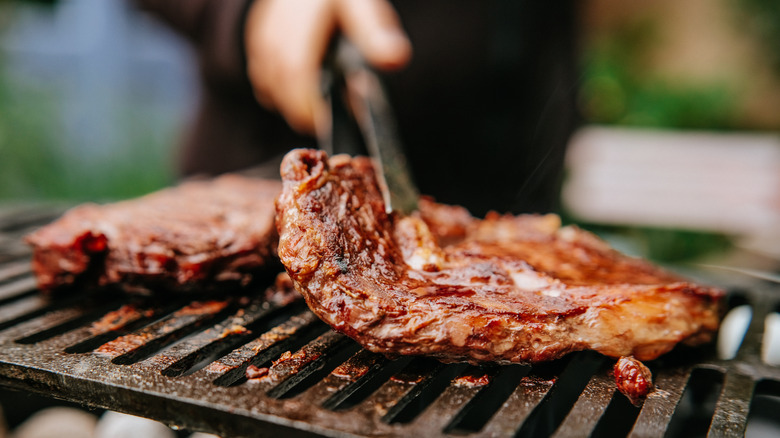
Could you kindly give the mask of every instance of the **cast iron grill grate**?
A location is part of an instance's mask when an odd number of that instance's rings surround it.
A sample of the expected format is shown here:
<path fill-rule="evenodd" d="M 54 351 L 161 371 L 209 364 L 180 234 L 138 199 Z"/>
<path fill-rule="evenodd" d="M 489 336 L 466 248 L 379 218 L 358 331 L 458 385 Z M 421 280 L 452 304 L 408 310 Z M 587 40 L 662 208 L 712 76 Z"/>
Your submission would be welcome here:
<path fill-rule="evenodd" d="M 613 362 L 596 354 L 580 353 L 540 366 L 473 366 L 441 363 L 423 358 L 388 359 L 359 348 L 353 341 L 328 329 L 300 303 L 277 306 L 264 302 L 262 289 L 233 297 L 159 300 L 112 293 L 96 294 L 74 293 L 64 299 L 48 300 L 37 293 L 29 267 L 29 252 L 21 242 L 21 236 L 52 219 L 59 211 L 20 208 L 0 211 L 0 385 L 159 420 L 175 427 L 212 432 L 226 437 L 315 435 L 334 436 L 669 436 L 743 436 L 754 397 L 780 396 L 780 368 L 762 362 L 761 347 L 765 316 L 780 309 L 780 287 L 763 284 L 732 295 L 731 305 L 749 304 L 754 314 L 734 359 L 718 360 L 713 348 L 680 350 L 650 364 L 658 389 L 638 408 L 617 392 L 609 371 Z M 247 370 L 259 372 L 277 361 L 272 378 L 247 380 Z"/>

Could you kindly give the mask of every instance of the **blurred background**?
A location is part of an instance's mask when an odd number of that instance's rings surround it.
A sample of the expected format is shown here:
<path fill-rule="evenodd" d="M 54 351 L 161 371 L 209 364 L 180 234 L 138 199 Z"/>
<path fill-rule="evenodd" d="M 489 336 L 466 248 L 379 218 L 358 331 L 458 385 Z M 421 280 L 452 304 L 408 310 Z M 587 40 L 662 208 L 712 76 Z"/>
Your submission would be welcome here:
<path fill-rule="evenodd" d="M 715 265 L 775 278 L 780 262 L 780 3 L 776 0 L 657 0 L 650 2 L 615 0 L 582 0 L 581 4 L 580 77 L 579 109 L 585 123 L 570 143 L 566 184 L 562 194 L 563 218 L 599 233 L 624 252 L 679 266 L 688 263 Z M 0 0 L 0 203 L 109 201 L 136 196 L 175 183 L 175 156 L 181 133 L 194 113 L 199 91 L 195 60 L 187 44 L 154 19 L 133 8 L 128 0 Z"/>
<path fill-rule="evenodd" d="M 134 9 L 127 0 L 66 0 L 60 1 L 0 1 L 0 199 L 59 199 L 82 200 L 118 199 L 141 194 L 172 183 L 173 151 L 179 135 L 197 99 L 197 76 L 189 46 L 161 24 Z"/>
<path fill-rule="evenodd" d="M 780 259 L 780 125 L 780 3 L 770 0 L 702 0 L 639 2 L 592 0 L 583 9 L 582 73 L 579 108 L 587 124 L 572 140 L 568 153 L 569 175 L 563 194 L 564 205 L 573 220 L 630 237 L 634 251 L 660 261 L 678 262 L 729 250 L 751 260 L 732 260 L 728 263 L 776 268 Z"/>
<path fill-rule="evenodd" d="M 586 125 L 571 141 L 567 182 L 562 195 L 566 219 L 626 240 L 626 251 L 674 262 L 741 246 L 777 261 L 780 236 L 780 39 L 780 3 L 774 0 L 660 0 L 645 3 L 614 0 L 582 1 L 580 110 Z M 194 59 L 185 42 L 124 0 L 0 0 L 0 202 L 45 200 L 98 201 L 133 197 L 173 183 L 175 154 L 179 136 L 193 112 L 198 92 Z"/>

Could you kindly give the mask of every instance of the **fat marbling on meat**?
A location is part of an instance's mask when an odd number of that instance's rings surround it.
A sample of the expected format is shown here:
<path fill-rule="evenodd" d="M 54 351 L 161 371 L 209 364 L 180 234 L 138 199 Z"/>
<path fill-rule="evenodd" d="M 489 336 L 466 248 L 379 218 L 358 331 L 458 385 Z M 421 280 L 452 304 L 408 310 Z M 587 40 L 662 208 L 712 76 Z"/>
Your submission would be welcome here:
<path fill-rule="evenodd" d="M 277 202 L 277 223 L 280 257 L 297 289 L 303 294 L 310 308 L 334 329 L 354 339 L 370 351 L 393 355 L 428 355 L 446 361 L 529 363 L 552 360 L 574 351 L 594 350 L 610 357 L 632 356 L 647 361 L 671 350 L 678 343 L 696 344 L 709 340 L 718 327 L 723 290 L 695 284 L 643 261 L 622 255 L 594 235 L 573 226 L 562 227 L 557 215 L 502 215 L 491 213 L 484 219 L 473 218 L 461 207 L 439 205 L 423 198 L 420 211 L 407 217 L 386 213 L 370 159 L 335 156 L 329 159 L 323 151 L 293 150 L 282 163 L 283 190 Z"/>

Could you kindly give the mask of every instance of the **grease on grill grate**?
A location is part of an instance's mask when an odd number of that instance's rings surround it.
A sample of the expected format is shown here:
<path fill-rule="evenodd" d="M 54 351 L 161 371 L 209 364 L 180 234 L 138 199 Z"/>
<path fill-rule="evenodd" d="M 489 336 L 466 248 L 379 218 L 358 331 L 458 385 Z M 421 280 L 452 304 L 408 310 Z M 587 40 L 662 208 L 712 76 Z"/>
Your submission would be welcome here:
<path fill-rule="evenodd" d="M 46 216 L 43 212 L 0 214 L 0 262 L 0 383 L 7 387 L 29 390 L 90 405 L 149 417 L 181 427 L 231 436 L 253 436 L 259 431 L 290 434 L 412 436 L 742 436 L 750 423 L 755 431 L 767 424 L 767 407 L 777 407 L 780 396 L 780 369 L 761 360 L 761 344 L 766 316 L 780 308 L 780 290 L 766 285 L 732 294 L 729 307 L 750 306 L 752 315 L 731 356 L 718 359 L 714 348 L 682 349 L 649 364 L 658 389 L 638 408 L 617 392 L 609 370 L 613 361 L 593 353 L 577 353 L 555 362 L 533 366 L 470 366 L 463 364 L 443 364 L 427 358 L 389 358 L 363 350 L 351 340 L 328 329 L 301 302 L 280 306 L 265 302 L 262 288 L 242 296 L 155 299 L 124 295 L 115 291 L 76 293 L 51 301 L 36 292 L 26 253 L 17 241 Z"/>

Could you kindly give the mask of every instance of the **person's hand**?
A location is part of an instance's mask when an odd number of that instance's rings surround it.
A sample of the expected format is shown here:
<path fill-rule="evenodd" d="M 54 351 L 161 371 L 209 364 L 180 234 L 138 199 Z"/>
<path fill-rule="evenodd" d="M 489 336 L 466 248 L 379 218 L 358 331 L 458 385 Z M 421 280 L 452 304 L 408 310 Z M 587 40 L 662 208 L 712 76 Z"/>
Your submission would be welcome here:
<path fill-rule="evenodd" d="M 411 46 L 394 9 L 386 0 L 257 0 L 250 8 L 247 18 L 245 36 L 249 78 L 258 101 L 267 108 L 280 112 L 292 128 L 300 132 L 312 134 L 320 131 L 327 123 L 328 115 L 320 90 L 320 71 L 323 58 L 335 31 L 339 30 L 356 45 L 368 62 L 378 69 L 391 70 L 405 66 L 411 55 Z"/>

